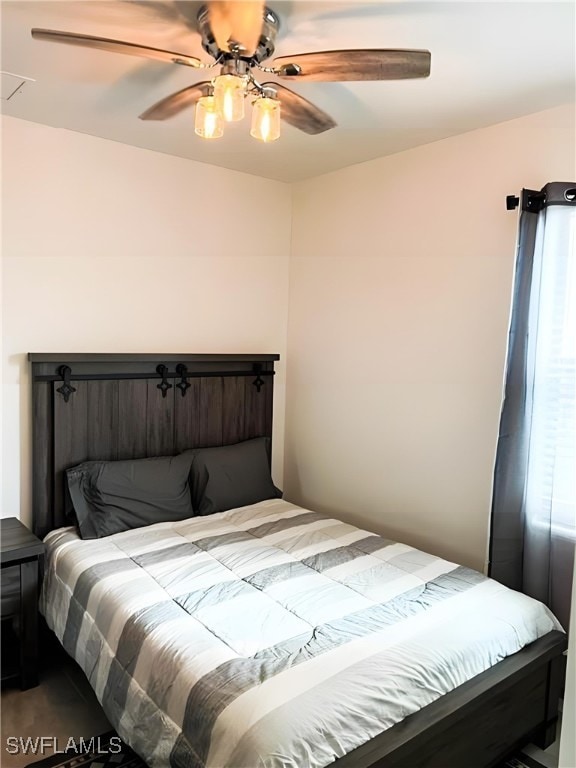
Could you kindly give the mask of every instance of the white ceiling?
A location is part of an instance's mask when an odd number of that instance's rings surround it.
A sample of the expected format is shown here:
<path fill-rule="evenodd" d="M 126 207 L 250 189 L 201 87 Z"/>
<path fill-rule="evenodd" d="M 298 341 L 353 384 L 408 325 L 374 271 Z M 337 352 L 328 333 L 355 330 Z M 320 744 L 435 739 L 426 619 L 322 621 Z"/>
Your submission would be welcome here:
<path fill-rule="evenodd" d="M 576 88 L 575 2 L 468 2 L 464 0 L 449 2 L 318 2 L 270 0 L 270 6 L 279 14 L 282 26 L 274 55 L 343 48 L 423 48 L 432 51 L 432 70 L 430 78 L 410 81 L 343 83 L 289 83 L 291 87 L 332 115 L 339 125 L 327 133 L 311 137 L 285 124 L 280 140 L 267 146 L 249 137 L 249 116 L 241 123 L 227 124 L 224 138 L 210 142 L 194 136 L 192 108 L 165 122 L 144 122 L 137 118 L 146 108 L 171 93 L 205 77 L 188 68 L 111 53 L 32 40 L 29 29 L 37 27 L 110 37 L 191 54 L 210 61 L 201 48 L 194 21 L 201 3 L 178 0 L 76 0 L 72 2 L 17 0 L 0 3 L 2 28 L 1 70 L 30 79 L 9 98 L 13 79 L 2 77 L 2 110 L 4 114 L 275 179 L 291 182 L 575 100 Z"/>

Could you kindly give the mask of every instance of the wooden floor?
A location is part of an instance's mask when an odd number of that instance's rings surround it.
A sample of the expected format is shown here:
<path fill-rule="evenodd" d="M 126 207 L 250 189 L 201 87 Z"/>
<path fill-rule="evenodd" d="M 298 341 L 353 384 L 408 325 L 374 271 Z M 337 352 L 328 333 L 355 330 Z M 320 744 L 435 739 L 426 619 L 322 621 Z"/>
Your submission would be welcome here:
<path fill-rule="evenodd" d="M 82 671 L 50 636 L 43 640 L 44 659 L 38 687 L 23 692 L 15 685 L 3 686 L 1 697 L 1 725 L 2 747 L 0 761 L 1 768 L 21 768 L 52 753 L 52 749 L 48 748 L 41 754 L 25 754 L 11 755 L 6 752 L 7 737 L 21 738 L 46 736 L 55 739 L 56 748 L 63 749 L 71 736 L 77 741 L 81 737 L 88 739 L 112 729 Z M 557 768 L 558 762 L 558 740 L 544 752 L 529 744 L 524 751 L 546 768 Z M 464 768 L 461 766 L 448 766 L 445 768 Z"/>

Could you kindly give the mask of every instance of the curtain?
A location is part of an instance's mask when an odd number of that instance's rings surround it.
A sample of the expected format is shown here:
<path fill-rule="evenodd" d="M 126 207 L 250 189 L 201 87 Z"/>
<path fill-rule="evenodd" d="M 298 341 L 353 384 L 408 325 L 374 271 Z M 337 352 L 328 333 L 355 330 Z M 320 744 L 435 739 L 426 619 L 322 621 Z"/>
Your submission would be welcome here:
<path fill-rule="evenodd" d="M 491 523 L 489 576 L 511 587 L 530 595 L 548 605 L 567 630 L 568 626 L 576 533 L 576 183 L 553 182 L 539 191 L 523 190 L 519 227 L 504 393 L 494 474 Z"/>

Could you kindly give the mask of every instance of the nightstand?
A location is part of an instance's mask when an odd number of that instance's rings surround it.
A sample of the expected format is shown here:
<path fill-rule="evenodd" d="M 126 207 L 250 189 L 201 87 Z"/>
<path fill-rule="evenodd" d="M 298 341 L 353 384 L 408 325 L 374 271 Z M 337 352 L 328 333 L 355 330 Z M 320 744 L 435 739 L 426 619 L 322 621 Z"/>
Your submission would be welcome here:
<path fill-rule="evenodd" d="M 40 559 L 44 552 L 44 544 L 16 518 L 0 518 L 0 529 L 1 580 L 2 660 L 2 682 L 8 679 L 19 678 L 22 690 L 36 686 L 38 682 L 38 595 Z M 15 624 L 15 636 L 11 639 L 12 623 Z"/>

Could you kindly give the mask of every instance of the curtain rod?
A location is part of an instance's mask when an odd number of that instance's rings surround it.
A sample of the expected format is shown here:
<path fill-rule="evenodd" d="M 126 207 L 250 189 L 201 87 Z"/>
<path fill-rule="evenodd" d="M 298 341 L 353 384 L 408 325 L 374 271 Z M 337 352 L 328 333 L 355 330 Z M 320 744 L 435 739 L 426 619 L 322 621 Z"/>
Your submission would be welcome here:
<path fill-rule="evenodd" d="M 515 195 L 508 195 L 506 198 L 506 210 L 515 210 L 520 203 L 522 211 L 533 212 L 538 212 L 550 205 L 559 205 L 576 206 L 576 182 L 552 182 L 547 184 L 540 190 L 522 189 L 521 198 Z"/>

